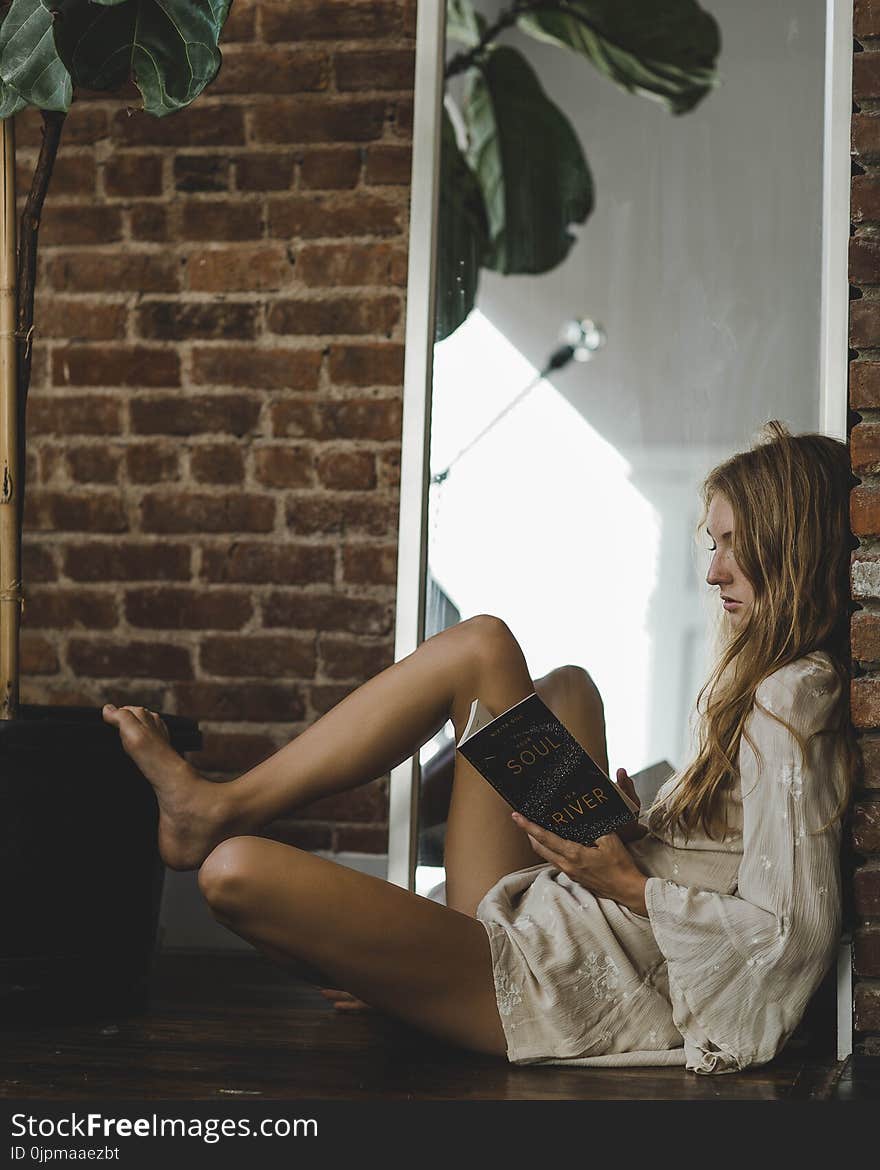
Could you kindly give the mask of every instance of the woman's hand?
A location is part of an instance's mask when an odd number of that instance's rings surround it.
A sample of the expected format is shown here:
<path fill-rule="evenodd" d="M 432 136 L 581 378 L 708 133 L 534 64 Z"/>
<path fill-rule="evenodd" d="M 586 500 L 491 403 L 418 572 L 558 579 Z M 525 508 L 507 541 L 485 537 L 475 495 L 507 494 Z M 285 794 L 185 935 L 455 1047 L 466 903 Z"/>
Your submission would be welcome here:
<path fill-rule="evenodd" d="M 635 864 L 630 854 L 615 832 L 598 837 L 593 848 L 563 838 L 543 828 L 514 812 L 511 817 L 528 834 L 535 852 L 598 897 L 609 898 L 643 916 L 648 916 L 644 893 L 647 879 Z"/>

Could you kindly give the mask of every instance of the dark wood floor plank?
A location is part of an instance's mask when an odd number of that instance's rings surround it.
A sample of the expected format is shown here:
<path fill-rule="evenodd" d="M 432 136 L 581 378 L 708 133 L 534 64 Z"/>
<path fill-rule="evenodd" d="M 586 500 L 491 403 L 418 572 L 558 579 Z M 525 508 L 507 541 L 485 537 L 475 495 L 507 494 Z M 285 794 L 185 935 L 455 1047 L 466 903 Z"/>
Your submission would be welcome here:
<path fill-rule="evenodd" d="M 251 1096 L 270 1099 L 515 1100 L 561 1099 L 762 1100 L 824 1099 L 857 1094 L 851 1078 L 842 1082 L 843 1065 L 786 1053 L 771 1064 L 736 1075 L 700 1076 L 678 1068 L 593 1069 L 550 1066 L 514 1067 L 501 1060 L 472 1054 L 439 1042 L 379 1013 L 336 1013 L 313 986 L 252 953 L 229 955 L 164 953 L 157 962 L 151 1008 L 144 1016 L 107 1018 L 4 1034 L 0 1084 L 1 1098 L 231 1099 Z"/>

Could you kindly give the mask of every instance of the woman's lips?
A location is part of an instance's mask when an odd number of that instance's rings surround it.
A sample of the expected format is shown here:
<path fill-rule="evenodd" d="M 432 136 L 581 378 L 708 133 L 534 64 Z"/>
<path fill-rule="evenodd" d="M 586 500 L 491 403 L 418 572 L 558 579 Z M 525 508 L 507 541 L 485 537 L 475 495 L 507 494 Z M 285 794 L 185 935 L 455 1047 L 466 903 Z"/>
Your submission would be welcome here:
<path fill-rule="evenodd" d="M 733 609 L 742 603 L 738 601 L 732 600 L 722 599 L 723 603 L 723 607 L 728 611 Z"/>

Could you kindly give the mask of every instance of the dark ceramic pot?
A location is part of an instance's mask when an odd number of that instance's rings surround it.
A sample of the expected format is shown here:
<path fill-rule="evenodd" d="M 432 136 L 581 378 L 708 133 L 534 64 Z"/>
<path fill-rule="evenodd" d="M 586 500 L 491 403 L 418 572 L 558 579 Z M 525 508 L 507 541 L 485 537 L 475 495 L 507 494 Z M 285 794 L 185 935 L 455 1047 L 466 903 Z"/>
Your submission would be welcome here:
<path fill-rule="evenodd" d="M 7 1028 L 111 1014 L 137 1014 L 148 1006 L 150 974 L 155 953 L 164 868 L 158 852 L 158 805 L 152 788 L 121 747 L 118 730 L 103 721 L 99 708 L 22 705 L 17 720 L 0 721 L 0 1026 Z M 201 748 L 201 735 L 195 720 L 163 714 L 174 748 L 180 752 Z"/>

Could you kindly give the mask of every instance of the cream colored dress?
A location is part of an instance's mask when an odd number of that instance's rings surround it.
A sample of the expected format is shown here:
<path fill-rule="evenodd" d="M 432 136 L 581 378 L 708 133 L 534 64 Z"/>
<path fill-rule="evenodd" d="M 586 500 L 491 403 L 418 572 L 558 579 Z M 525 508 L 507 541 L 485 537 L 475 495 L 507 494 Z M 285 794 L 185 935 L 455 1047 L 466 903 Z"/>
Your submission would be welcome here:
<path fill-rule="evenodd" d="M 646 917 L 588 891 L 547 862 L 505 876 L 486 893 L 475 911 L 490 937 L 497 1002 L 512 1062 L 595 1065 L 678 1064 L 700 1073 L 732 1072 L 771 1060 L 785 1044 L 835 955 L 841 924 L 839 860 L 840 824 L 814 832 L 831 819 L 841 788 L 835 735 L 814 738 L 803 763 L 793 734 L 755 704 L 745 726 L 759 753 L 742 736 L 739 754 L 740 783 L 728 797 L 730 832 L 720 843 L 699 832 L 686 841 L 681 834 L 650 834 L 628 846 L 638 866 L 646 875 Z M 759 684 L 757 701 L 807 735 L 827 726 L 841 684 L 826 654 L 819 650 L 780 669 Z M 676 773 L 660 789 L 658 800 L 668 795 L 683 773 Z"/>

